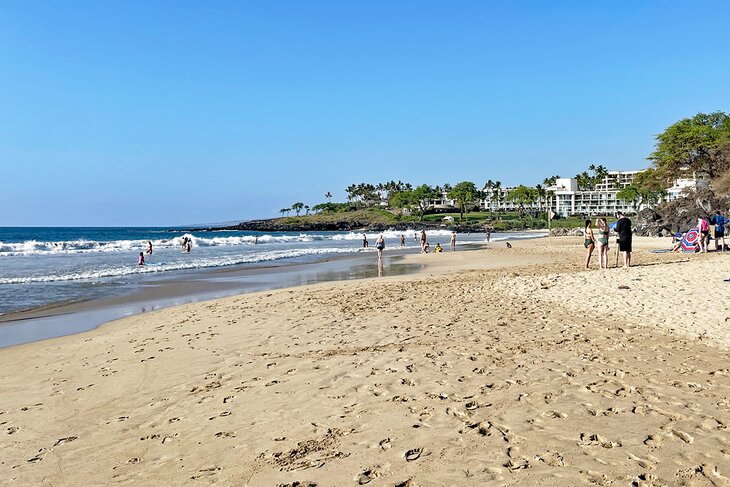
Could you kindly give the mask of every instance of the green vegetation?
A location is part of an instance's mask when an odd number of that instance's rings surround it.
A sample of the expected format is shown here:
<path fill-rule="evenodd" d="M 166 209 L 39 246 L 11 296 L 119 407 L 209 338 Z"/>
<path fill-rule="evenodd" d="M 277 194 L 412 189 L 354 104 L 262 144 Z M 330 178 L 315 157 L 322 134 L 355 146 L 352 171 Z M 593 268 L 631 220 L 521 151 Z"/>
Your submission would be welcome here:
<path fill-rule="evenodd" d="M 358 209 L 357 210 L 327 213 L 312 214 L 305 216 L 293 216 L 280 218 L 278 222 L 284 225 L 289 225 L 294 226 L 302 224 L 344 222 L 351 222 L 362 221 L 372 225 L 379 224 L 388 225 L 397 223 L 401 221 L 407 221 L 402 219 L 388 211 L 376 208 Z"/>
<path fill-rule="evenodd" d="M 398 181 L 374 184 L 366 183 L 351 184 L 346 188 L 347 202 L 333 204 L 331 191 L 324 194 L 325 202 L 310 206 L 298 201 L 280 211 L 283 223 L 314 222 L 355 221 L 363 218 L 375 224 L 424 221 L 432 223 L 443 222 L 444 216 L 450 216 L 461 225 L 489 226 L 498 230 L 547 227 L 548 204 L 554 193 L 549 189 L 555 185 L 560 175 L 553 175 L 533 187 L 521 185 L 504 193 L 501 181 L 488 180 L 481 191 L 472 181 L 463 181 L 452 186 L 446 183 L 441 186 L 422 184 L 418 186 Z M 654 167 L 637 174 L 630 186 L 622 188 L 617 194 L 619 199 L 630 203 L 636 209 L 645 204 L 655 204 L 665 195 L 668 183 L 685 174 L 689 177 L 703 174 L 710 178 L 715 191 L 730 193 L 730 116 L 720 111 L 680 120 L 658 135 L 655 150 L 649 157 Z M 588 168 L 575 176 L 578 188 L 582 190 L 594 190 L 598 187 L 607 192 L 618 183 L 602 164 L 590 164 Z M 501 207 L 505 200 L 517 207 L 519 211 L 494 213 L 479 211 L 481 200 Z M 569 227 L 581 227 L 584 222 L 581 217 L 556 218 L 552 226 Z M 449 208 L 442 203 L 443 199 L 451 199 L 458 212 L 438 213 Z M 288 216 L 293 210 L 297 216 Z"/>
<path fill-rule="evenodd" d="M 463 219 L 467 204 L 472 202 L 478 197 L 478 191 L 474 182 L 464 181 L 457 184 L 446 193 L 448 197 L 456 202 L 460 210 L 460 219 Z"/>
<path fill-rule="evenodd" d="M 721 176 L 730 170 L 730 116 L 724 112 L 719 111 L 709 114 L 699 113 L 693 117 L 683 119 L 675 123 L 656 136 L 657 143 L 655 151 L 648 157 L 654 164 L 660 177 L 668 181 L 678 177 L 684 172 L 690 176 L 694 173 L 703 174 L 712 179 Z"/>

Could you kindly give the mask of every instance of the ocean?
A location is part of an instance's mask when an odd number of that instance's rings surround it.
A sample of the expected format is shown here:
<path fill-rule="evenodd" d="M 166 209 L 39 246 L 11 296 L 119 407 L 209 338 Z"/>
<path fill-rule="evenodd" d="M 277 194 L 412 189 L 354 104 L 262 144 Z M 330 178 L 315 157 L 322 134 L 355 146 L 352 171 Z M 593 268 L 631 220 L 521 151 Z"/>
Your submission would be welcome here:
<path fill-rule="evenodd" d="M 380 233 L 367 233 L 370 249 L 362 249 L 362 233 L 348 232 L 278 232 L 224 231 L 188 232 L 164 228 L 78 228 L 0 227 L 0 314 L 66 302 L 121 295 L 133 290 L 152 276 L 182 280 L 192 270 L 250 266 L 266 262 L 278 265 L 309 263 L 339 255 L 374 251 L 374 242 Z M 382 232 L 386 241 L 386 249 L 400 246 L 400 235 L 405 234 L 407 248 L 418 248 L 414 230 Z M 451 232 L 447 230 L 428 230 L 427 235 L 432 248 L 438 241 L 447 250 Z M 485 242 L 485 233 L 458 234 L 458 244 Z M 541 236 L 531 233 L 492 234 L 491 241 Z M 146 249 L 148 241 L 152 241 L 153 251 L 151 255 L 145 254 L 146 266 L 137 265 L 139 253 Z M 192 239 L 192 252 L 182 252 L 183 237 Z"/>

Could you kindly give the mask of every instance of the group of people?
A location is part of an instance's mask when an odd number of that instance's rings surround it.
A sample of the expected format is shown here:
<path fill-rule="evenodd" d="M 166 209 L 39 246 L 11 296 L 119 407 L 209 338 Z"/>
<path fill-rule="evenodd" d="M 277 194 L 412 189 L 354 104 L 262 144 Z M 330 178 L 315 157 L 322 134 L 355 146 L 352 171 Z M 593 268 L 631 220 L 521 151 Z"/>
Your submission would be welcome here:
<path fill-rule="evenodd" d="M 147 246 L 145 251 L 139 253 L 138 262 L 138 266 L 143 266 L 146 264 L 145 259 L 145 254 L 150 255 L 153 253 L 153 245 L 151 241 L 147 241 Z M 183 253 L 190 253 L 192 249 L 192 240 L 190 237 L 184 236 L 181 243 Z"/>
<path fill-rule="evenodd" d="M 140 252 L 139 254 L 138 265 L 141 266 L 145 265 L 145 259 L 144 254 L 151 255 L 153 252 L 153 246 L 151 241 L 148 241 L 146 250 L 144 252 Z"/>
<path fill-rule="evenodd" d="M 609 265 L 609 238 L 611 229 L 605 217 L 601 217 L 596 220 L 597 233 L 594 233 L 591 219 L 586 219 L 584 229 L 584 245 L 587 251 L 585 262 L 585 269 L 589 269 L 592 255 L 597 246 L 599 253 L 599 269 L 608 269 Z M 617 243 L 618 249 L 623 255 L 623 268 L 629 268 L 631 264 L 632 242 L 632 224 L 630 219 L 621 212 L 617 213 L 617 221 L 613 229 L 618 237 Z"/>
<path fill-rule="evenodd" d="M 707 252 L 709 243 L 714 238 L 716 251 L 725 251 L 726 244 L 725 241 L 725 225 L 730 222 L 726 217 L 722 215 L 720 211 L 716 211 L 715 215 L 708 217 L 701 217 L 698 219 L 697 228 L 700 234 L 700 238 L 698 244 L 698 251 L 703 252 Z"/>

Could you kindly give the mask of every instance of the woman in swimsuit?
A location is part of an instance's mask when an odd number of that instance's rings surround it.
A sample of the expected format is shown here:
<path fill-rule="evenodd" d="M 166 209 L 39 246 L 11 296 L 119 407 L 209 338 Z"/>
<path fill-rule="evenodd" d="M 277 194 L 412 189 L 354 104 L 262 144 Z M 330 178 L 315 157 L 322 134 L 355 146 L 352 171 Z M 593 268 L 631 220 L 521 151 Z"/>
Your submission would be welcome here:
<path fill-rule="evenodd" d="M 376 241 L 376 246 L 378 258 L 378 269 L 379 277 L 382 277 L 383 263 L 382 259 L 383 251 L 385 247 L 385 243 L 383 235 L 381 234 Z"/>
<path fill-rule="evenodd" d="M 584 245 L 587 250 L 587 253 L 585 265 L 585 269 L 589 269 L 589 265 L 591 258 L 593 252 L 595 248 L 595 238 L 592 229 L 591 224 L 591 220 L 588 218 L 585 222 L 584 235 Z"/>
<path fill-rule="evenodd" d="M 606 218 L 599 218 L 597 221 L 597 226 L 599 230 L 599 237 L 597 238 L 599 250 L 599 268 L 604 269 L 608 269 L 608 264 L 609 260 L 608 256 L 609 248 L 609 236 L 610 230 Z"/>

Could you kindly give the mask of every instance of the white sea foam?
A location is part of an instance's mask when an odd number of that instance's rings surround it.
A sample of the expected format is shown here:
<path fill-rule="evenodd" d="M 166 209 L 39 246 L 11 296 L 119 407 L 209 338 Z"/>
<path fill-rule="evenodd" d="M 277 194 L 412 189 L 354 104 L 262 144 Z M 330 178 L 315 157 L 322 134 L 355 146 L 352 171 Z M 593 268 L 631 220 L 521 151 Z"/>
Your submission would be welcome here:
<path fill-rule="evenodd" d="M 312 255 L 343 253 L 356 253 L 364 250 L 357 248 L 296 248 L 298 249 L 280 250 L 225 257 L 209 257 L 166 263 L 150 263 L 144 266 L 129 265 L 104 267 L 86 271 L 61 274 L 53 273 L 19 277 L 0 278 L 0 284 L 17 284 L 37 282 L 46 282 L 84 280 L 124 276 L 135 274 L 145 274 L 179 270 L 219 267 L 241 264 L 273 261 Z"/>
<path fill-rule="evenodd" d="M 106 242 L 92 240 L 80 239 L 68 241 L 43 241 L 31 240 L 20 243 L 12 243 L 0 242 L 0 256 L 10 256 L 52 254 L 66 254 L 100 252 L 124 252 L 132 250 L 142 250 L 146 248 L 148 240 L 115 240 Z M 191 239 L 194 247 L 238 246 L 242 245 L 267 244 L 275 243 L 290 244 L 329 240 L 336 241 L 350 241 L 361 240 L 363 233 L 350 232 L 345 234 L 334 234 L 302 233 L 298 235 L 277 235 L 263 234 L 258 236 L 258 241 L 254 235 L 202 237 L 190 234 L 163 239 L 152 240 L 153 249 L 181 247 L 183 236 Z M 368 239 L 374 240 L 382 233 L 386 239 L 398 240 L 403 233 L 407 239 L 412 237 L 414 230 L 404 231 L 388 230 L 383 232 L 367 233 Z M 432 238 L 451 235 L 449 230 L 428 230 L 427 235 Z"/>
<path fill-rule="evenodd" d="M 64 254 L 94 252 L 120 252 L 146 248 L 148 240 L 117 240 L 106 242 L 90 240 L 56 241 L 41 241 L 32 240 L 19 243 L 10 243 L 0 242 L 0 256 L 36 255 L 41 254 Z M 187 234 L 175 238 L 152 240 L 153 248 L 176 248 L 182 246 L 182 239 L 185 235 L 192 240 L 194 247 L 233 246 L 244 245 L 254 245 L 257 237 L 249 235 L 207 238 Z M 258 236 L 258 244 L 310 242 L 317 240 L 331 239 L 331 236 L 301 234 L 297 235 L 278 235 L 274 236 L 266 234 Z"/>

